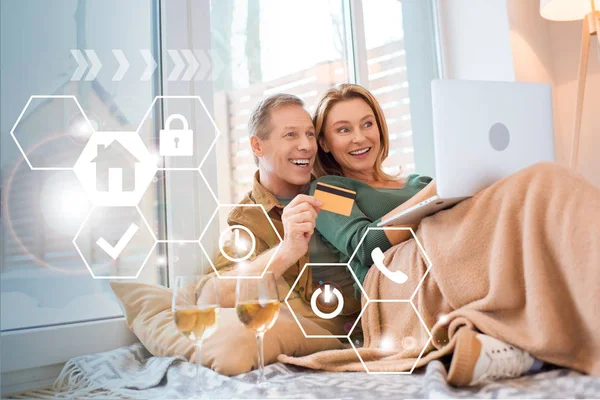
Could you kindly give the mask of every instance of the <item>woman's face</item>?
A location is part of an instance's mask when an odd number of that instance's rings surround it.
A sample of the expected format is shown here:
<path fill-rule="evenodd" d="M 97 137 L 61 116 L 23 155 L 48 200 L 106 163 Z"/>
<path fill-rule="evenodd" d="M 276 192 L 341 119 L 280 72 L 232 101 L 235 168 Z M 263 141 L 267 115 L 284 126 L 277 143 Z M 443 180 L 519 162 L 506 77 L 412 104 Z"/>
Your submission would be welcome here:
<path fill-rule="evenodd" d="M 339 102 L 330 109 L 325 124 L 324 134 L 319 143 L 325 152 L 330 152 L 341 167 L 344 175 L 351 177 L 355 175 L 373 171 L 381 145 L 380 134 L 373 111 L 363 99 L 352 99 Z"/>

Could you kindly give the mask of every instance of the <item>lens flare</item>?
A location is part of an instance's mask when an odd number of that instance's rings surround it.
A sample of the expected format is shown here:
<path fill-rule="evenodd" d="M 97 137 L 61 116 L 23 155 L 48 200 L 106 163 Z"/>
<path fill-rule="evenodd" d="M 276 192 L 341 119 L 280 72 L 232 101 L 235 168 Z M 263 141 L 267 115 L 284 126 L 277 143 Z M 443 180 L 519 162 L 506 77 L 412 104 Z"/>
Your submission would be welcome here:
<path fill-rule="evenodd" d="M 437 320 L 439 324 L 444 325 L 448 323 L 449 319 L 447 315 L 442 313 L 441 313 L 437 315 Z"/>
<path fill-rule="evenodd" d="M 92 206 L 85 193 L 79 184 L 74 174 L 70 171 L 55 173 L 44 182 L 40 196 L 41 214 L 46 225 L 53 230 L 64 235 L 74 235 Z"/>
<path fill-rule="evenodd" d="M 407 350 L 411 350 L 417 348 L 418 343 L 416 339 L 412 336 L 407 336 L 402 339 L 402 347 Z"/>
<path fill-rule="evenodd" d="M 380 341 L 380 345 L 379 346 L 382 350 L 391 351 L 395 350 L 396 348 L 396 343 L 395 339 L 391 336 L 387 335 L 384 335 Z"/>
<path fill-rule="evenodd" d="M 79 144 L 83 144 L 87 143 L 87 142 L 94 132 L 98 130 L 99 124 L 97 118 L 90 118 L 88 124 L 88 120 L 80 114 L 75 114 L 69 122 L 66 130 L 68 135 L 73 139 L 73 141 Z"/>
<path fill-rule="evenodd" d="M 6 228 L 8 232 L 21 252 L 29 257 L 35 264 L 48 269 L 54 272 L 62 273 L 72 275 L 89 275 L 89 271 L 84 268 L 74 270 L 55 266 L 42 259 L 29 250 L 15 230 L 13 223 L 13 218 L 11 214 L 11 192 L 14 179 L 17 171 L 25 161 L 24 158 L 18 158 L 8 176 L 6 183 L 6 188 L 4 192 L 3 211 L 5 216 Z M 35 143 L 24 152 L 30 154 L 42 145 L 67 136 L 67 134 L 60 134 L 47 137 Z M 101 267 L 104 271 L 108 265 Z"/>

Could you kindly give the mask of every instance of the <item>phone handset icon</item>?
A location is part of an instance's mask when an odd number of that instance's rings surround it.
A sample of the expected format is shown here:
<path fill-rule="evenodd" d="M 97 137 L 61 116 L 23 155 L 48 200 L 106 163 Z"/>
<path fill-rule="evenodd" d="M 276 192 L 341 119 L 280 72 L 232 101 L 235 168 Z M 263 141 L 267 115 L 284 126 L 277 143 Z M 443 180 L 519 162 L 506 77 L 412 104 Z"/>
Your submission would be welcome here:
<path fill-rule="evenodd" d="M 381 249 L 377 247 L 371 252 L 372 259 L 375 265 L 384 275 L 395 283 L 400 284 L 405 283 L 408 279 L 407 275 L 401 271 L 392 271 L 387 268 L 383 261 L 384 259 L 384 255 Z"/>

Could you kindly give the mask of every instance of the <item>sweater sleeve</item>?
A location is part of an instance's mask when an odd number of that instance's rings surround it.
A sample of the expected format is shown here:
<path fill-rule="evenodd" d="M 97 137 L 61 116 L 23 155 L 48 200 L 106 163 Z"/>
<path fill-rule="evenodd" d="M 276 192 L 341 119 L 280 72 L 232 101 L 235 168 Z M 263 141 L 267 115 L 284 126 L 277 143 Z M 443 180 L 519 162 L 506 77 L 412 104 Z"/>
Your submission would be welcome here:
<path fill-rule="evenodd" d="M 317 230 L 327 241 L 343 254 L 349 258 L 357 251 L 352 259 L 353 263 L 358 262 L 364 268 L 368 269 L 373 264 L 371 253 L 375 248 L 379 248 L 384 252 L 392 246 L 383 230 L 368 228 L 376 228 L 381 219 L 372 220 L 359 206 L 355 199 L 352 209 L 351 214 L 347 216 L 327 211 L 321 211 L 316 221 Z M 313 195 L 318 181 L 346 189 L 357 190 L 348 179 L 329 176 L 320 178 L 311 185 L 310 195 Z M 361 185 L 359 195 L 377 199 L 377 191 L 367 185 Z M 373 193 L 364 193 L 371 190 Z"/>

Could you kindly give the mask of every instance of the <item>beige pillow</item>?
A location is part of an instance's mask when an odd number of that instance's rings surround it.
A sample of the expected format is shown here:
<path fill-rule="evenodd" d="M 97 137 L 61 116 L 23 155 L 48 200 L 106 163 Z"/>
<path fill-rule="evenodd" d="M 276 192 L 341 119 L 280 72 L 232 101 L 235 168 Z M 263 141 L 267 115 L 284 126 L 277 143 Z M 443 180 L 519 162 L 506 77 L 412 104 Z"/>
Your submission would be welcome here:
<path fill-rule="evenodd" d="M 119 301 L 129 327 L 151 354 L 158 356 L 168 356 L 181 355 L 189 359 L 194 353 L 194 344 L 180 333 L 173 322 L 173 314 L 171 310 L 171 305 L 173 293 L 171 289 L 163 286 L 132 282 L 123 282 L 111 281 L 110 285 Z"/>
<path fill-rule="evenodd" d="M 172 290 L 163 286 L 132 282 L 118 282 L 109 282 L 121 305 L 129 327 L 151 354 L 158 356 L 167 356 L 182 355 L 195 362 L 195 353 L 194 344 L 180 333 L 175 326 L 171 309 Z M 241 324 L 233 308 L 221 308 L 219 325 L 216 332 L 204 341 L 202 353 L 202 364 L 224 375 L 236 375 L 247 372 L 257 367 L 257 348 L 255 335 Z M 277 355 L 303 356 L 324 350 L 347 348 L 347 346 L 335 338 L 306 338 L 284 303 L 281 303 L 280 314 L 273 328 L 265 334 L 264 343 L 265 364 L 277 362 Z M 329 331 L 306 318 L 298 316 L 303 327 L 311 335 L 330 335 Z M 302 315 L 303 304 L 292 305 L 297 314 Z M 300 302 L 299 298 L 293 302 Z"/>

